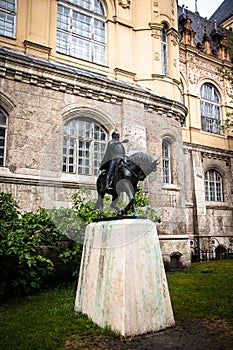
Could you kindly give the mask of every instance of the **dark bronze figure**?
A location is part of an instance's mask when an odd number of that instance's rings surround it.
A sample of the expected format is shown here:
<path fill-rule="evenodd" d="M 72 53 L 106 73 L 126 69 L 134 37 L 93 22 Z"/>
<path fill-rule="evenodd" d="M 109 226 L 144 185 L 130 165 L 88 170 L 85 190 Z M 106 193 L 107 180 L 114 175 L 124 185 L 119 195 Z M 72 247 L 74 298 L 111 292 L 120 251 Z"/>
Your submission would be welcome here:
<path fill-rule="evenodd" d="M 101 171 L 107 171 L 106 182 L 106 189 L 109 190 L 114 188 L 111 185 L 112 181 L 112 177 L 114 172 L 116 168 L 119 164 L 121 160 L 125 155 L 125 149 L 123 145 L 123 143 L 129 142 L 127 138 L 122 141 L 119 140 L 120 136 L 118 132 L 114 131 L 112 134 L 112 140 L 109 141 L 107 146 L 103 160 L 101 161 L 100 168 Z"/>
<path fill-rule="evenodd" d="M 99 168 L 103 169 L 97 180 L 98 199 L 95 205 L 95 209 L 100 209 L 100 218 L 104 217 L 103 203 L 103 199 L 106 193 L 112 195 L 112 200 L 111 207 L 117 211 L 117 216 L 121 216 L 126 215 L 131 207 L 134 216 L 139 216 L 136 209 L 135 194 L 137 190 L 137 186 L 139 181 L 143 181 L 151 172 L 156 171 L 157 167 L 158 161 L 153 159 L 151 156 L 146 153 L 142 152 L 138 152 L 128 157 L 124 155 L 120 158 L 113 158 L 118 160 L 114 165 L 114 169 L 112 174 L 111 187 L 109 184 L 108 171 L 111 165 L 111 159 L 106 163 L 104 169 L 102 166 Z M 118 201 L 120 193 L 125 192 L 127 193 L 129 200 L 129 202 L 123 210 L 116 205 Z"/>

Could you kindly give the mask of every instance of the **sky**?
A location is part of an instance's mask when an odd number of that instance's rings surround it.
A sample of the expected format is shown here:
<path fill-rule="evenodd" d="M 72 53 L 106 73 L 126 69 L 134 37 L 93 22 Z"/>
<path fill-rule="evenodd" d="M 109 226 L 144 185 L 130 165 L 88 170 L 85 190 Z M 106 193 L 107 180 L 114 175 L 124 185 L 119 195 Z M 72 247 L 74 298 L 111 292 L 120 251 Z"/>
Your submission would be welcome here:
<path fill-rule="evenodd" d="M 207 17 L 208 20 L 211 16 L 217 9 L 221 4 L 224 1 L 222 0 L 197 0 L 197 9 L 201 17 Z M 195 12 L 195 0 L 178 0 L 178 5 L 182 6 L 184 3 L 185 7 L 188 6 L 188 9 L 193 12 Z"/>

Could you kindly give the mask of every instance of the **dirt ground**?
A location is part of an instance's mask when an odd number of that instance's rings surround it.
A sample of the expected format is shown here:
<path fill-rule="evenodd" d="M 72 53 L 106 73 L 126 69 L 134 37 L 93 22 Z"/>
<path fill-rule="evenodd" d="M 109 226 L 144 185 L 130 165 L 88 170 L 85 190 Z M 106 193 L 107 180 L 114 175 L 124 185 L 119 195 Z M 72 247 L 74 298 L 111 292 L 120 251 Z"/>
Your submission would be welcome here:
<path fill-rule="evenodd" d="M 92 340 L 83 338 L 78 341 L 74 339 L 66 342 L 65 349 L 74 350 L 100 349 L 119 350 L 131 349 L 134 350 L 233 350 L 233 330 L 230 325 L 223 321 L 214 320 L 212 321 L 201 319 L 200 320 L 186 321 L 181 321 L 176 323 L 175 327 L 158 332 L 130 338 L 114 339 L 98 337 Z"/>

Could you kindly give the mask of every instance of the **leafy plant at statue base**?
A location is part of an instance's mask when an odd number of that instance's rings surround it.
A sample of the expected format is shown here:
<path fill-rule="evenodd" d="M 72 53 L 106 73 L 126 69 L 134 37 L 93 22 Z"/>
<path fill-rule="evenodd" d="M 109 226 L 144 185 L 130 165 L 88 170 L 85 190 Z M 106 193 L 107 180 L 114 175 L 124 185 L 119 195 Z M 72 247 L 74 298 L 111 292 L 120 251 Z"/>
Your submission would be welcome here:
<path fill-rule="evenodd" d="M 151 203 L 150 199 L 147 198 L 145 193 L 144 192 L 143 186 L 138 186 L 138 190 L 136 193 L 135 197 L 138 208 L 137 210 L 140 215 L 145 216 L 149 219 L 154 222 L 160 223 L 162 221 L 160 216 L 157 215 L 156 210 L 151 207 Z"/>
<path fill-rule="evenodd" d="M 88 190 L 80 190 L 72 196 L 73 204 L 73 209 L 77 212 L 77 216 L 85 223 L 83 227 L 92 222 L 94 219 L 99 218 L 99 211 L 93 209 L 96 201 L 93 197 L 92 191 Z M 138 190 L 135 195 L 136 202 L 137 206 L 137 210 L 139 215 L 146 216 L 154 222 L 161 222 L 161 217 L 157 215 L 155 210 L 151 207 L 151 203 L 144 193 L 143 186 L 138 186 Z M 114 209 L 110 208 L 111 196 L 104 196 L 104 217 L 112 217 L 116 216 L 116 212 Z M 123 208 L 127 204 L 120 197 L 118 204 L 119 207 Z M 132 214 L 131 210 L 128 215 Z"/>

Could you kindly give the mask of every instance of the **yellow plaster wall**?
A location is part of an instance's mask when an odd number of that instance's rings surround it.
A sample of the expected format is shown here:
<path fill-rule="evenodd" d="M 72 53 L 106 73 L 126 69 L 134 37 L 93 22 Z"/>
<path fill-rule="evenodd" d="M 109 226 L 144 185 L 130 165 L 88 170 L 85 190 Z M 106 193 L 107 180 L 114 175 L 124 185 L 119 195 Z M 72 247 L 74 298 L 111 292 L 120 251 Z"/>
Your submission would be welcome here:
<path fill-rule="evenodd" d="M 57 53 L 56 50 L 56 36 L 57 0 L 18 0 L 17 15 L 17 24 L 16 39 L 12 39 L 0 37 L 0 44 L 18 50 L 47 59 L 51 59 L 93 70 L 105 73 L 115 78 L 139 84 L 158 92 L 162 91 L 165 96 L 179 101 L 180 97 L 178 85 L 179 77 L 179 68 L 177 62 L 179 49 L 174 34 L 177 30 L 177 21 L 174 19 L 176 15 L 176 8 L 174 0 L 153 1 L 151 0 L 117 1 L 107 0 L 105 1 L 107 13 L 107 34 L 106 65 L 102 66 Z M 166 22 L 169 28 L 168 39 L 168 47 L 170 62 L 168 79 L 161 76 L 161 43 L 160 38 L 162 22 Z"/>
<path fill-rule="evenodd" d="M 215 86 L 220 97 L 221 115 L 221 121 L 223 126 L 228 112 L 233 113 L 233 103 L 228 91 L 230 91 L 230 82 L 226 81 L 223 81 L 218 71 L 222 67 L 229 68 L 230 64 L 227 62 L 223 62 L 210 55 L 199 53 L 197 49 L 191 47 L 180 45 L 180 64 L 184 97 L 184 103 L 188 109 L 185 125 L 183 126 L 182 133 L 182 137 L 183 141 L 206 146 L 211 147 L 229 150 L 233 150 L 232 143 L 232 137 L 228 131 L 224 132 L 220 135 L 204 131 L 201 125 L 200 100 L 200 88 L 203 83 L 209 83 Z"/>

